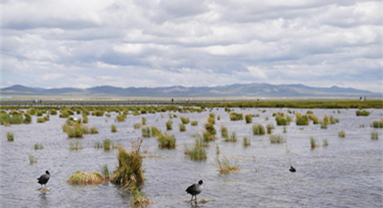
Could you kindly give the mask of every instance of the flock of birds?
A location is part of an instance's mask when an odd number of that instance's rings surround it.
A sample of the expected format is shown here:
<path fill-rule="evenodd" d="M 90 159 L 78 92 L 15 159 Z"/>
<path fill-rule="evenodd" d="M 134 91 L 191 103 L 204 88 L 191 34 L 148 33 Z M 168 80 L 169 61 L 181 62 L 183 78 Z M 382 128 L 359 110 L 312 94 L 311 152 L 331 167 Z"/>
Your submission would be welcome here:
<path fill-rule="evenodd" d="M 190 201 L 192 202 L 193 201 L 193 197 L 195 198 L 194 200 L 197 201 L 197 195 L 201 193 L 203 189 L 203 181 L 201 180 L 199 180 L 199 182 L 193 184 L 186 189 L 187 194 L 191 194 L 192 197 Z M 37 178 L 38 182 L 41 186 L 41 190 L 44 184 L 44 188 L 46 188 L 46 184 L 47 184 L 50 178 L 50 174 L 48 170 L 47 169 L 46 173 Z M 296 172 L 296 169 L 292 166 L 291 165 L 289 171 L 292 172 Z"/>

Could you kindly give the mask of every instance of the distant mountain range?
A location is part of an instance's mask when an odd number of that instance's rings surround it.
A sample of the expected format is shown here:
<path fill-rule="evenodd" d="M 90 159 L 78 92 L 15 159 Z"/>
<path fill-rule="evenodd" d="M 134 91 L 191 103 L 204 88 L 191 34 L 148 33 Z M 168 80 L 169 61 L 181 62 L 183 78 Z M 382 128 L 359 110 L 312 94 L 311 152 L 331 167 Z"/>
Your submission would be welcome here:
<path fill-rule="evenodd" d="M 350 88 L 343 88 L 335 86 L 329 88 L 321 87 L 311 87 L 299 84 L 285 84 L 281 85 L 263 84 L 252 83 L 250 84 L 237 84 L 212 87 L 191 87 L 175 86 L 169 87 L 145 88 L 136 88 L 134 87 L 124 88 L 109 86 L 99 86 L 85 89 L 73 88 L 57 88 L 49 89 L 28 87 L 20 85 L 16 85 L 0 89 L 1 95 L 31 95 L 36 96 L 40 95 L 51 96 L 127 96 L 131 97 L 135 96 L 156 97 L 245 97 L 326 97 L 367 96 L 382 96 L 380 94 L 369 91 Z"/>

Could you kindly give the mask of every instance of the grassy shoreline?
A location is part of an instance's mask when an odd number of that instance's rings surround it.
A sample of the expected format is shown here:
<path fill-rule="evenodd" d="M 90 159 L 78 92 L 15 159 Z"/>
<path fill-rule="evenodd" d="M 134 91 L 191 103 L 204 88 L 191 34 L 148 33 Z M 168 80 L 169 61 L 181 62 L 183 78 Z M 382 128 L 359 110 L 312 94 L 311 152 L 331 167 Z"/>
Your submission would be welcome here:
<path fill-rule="evenodd" d="M 228 102 L 218 101 L 197 101 L 188 104 L 184 103 L 178 103 L 160 102 L 150 101 L 134 103 L 128 102 L 101 102 L 103 101 L 95 102 L 83 102 L 75 101 L 71 102 L 67 101 L 66 102 L 56 101 L 47 102 L 37 105 L 33 105 L 32 103 L 20 102 L 15 101 L 11 103 L 1 103 L 0 109 L 24 109 L 29 107 L 33 107 L 37 109 L 52 109 L 59 110 L 67 106 L 78 105 L 82 107 L 88 107 L 96 105 L 98 109 L 107 109 L 109 105 L 111 106 L 118 105 L 118 107 L 127 108 L 138 106 L 157 105 L 152 107 L 156 107 L 167 106 L 167 108 L 178 108 L 179 106 L 188 107 L 215 108 L 217 107 L 222 108 L 237 108 L 235 107 L 244 108 L 320 108 L 325 109 L 348 108 L 354 108 L 358 109 L 365 108 L 372 108 L 383 109 L 383 100 L 369 100 L 361 102 L 357 100 L 269 100 L 267 101 L 232 101 Z"/>

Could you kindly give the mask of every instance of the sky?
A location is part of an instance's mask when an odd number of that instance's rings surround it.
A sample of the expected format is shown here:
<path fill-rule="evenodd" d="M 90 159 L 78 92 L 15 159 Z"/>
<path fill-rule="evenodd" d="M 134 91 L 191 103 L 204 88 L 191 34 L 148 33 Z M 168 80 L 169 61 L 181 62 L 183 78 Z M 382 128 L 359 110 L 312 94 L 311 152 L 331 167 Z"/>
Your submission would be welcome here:
<path fill-rule="evenodd" d="M 382 48 L 382 1 L 344 0 L 275 0 L 271 1 L 257 0 L 128 0 L 121 1 L 101 0 L 3 0 L 1 16 L 1 88 L 19 84 L 31 87 L 54 88 L 68 87 L 85 88 L 104 85 L 123 87 L 206 86 L 228 85 L 238 83 L 301 84 L 316 87 L 349 87 L 377 92 L 382 92 L 383 69 Z"/>

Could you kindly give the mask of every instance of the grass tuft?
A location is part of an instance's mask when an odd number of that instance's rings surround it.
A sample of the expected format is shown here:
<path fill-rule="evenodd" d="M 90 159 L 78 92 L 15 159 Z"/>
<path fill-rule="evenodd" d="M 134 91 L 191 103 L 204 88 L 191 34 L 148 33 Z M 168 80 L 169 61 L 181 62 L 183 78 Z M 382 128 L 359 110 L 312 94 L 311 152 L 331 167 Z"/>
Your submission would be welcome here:
<path fill-rule="evenodd" d="M 7 141 L 13 142 L 14 140 L 14 134 L 12 132 L 8 132 L 6 133 L 7 139 Z"/>
<path fill-rule="evenodd" d="M 253 130 L 253 135 L 264 135 L 265 133 L 265 129 L 263 125 L 259 124 L 255 124 L 252 126 Z"/>
<path fill-rule="evenodd" d="M 160 134 L 157 138 L 158 143 L 160 148 L 174 149 L 176 146 L 176 139 L 174 135 L 169 135 L 166 133 L 162 133 L 164 134 Z"/>
<path fill-rule="evenodd" d="M 111 126 L 111 132 L 115 133 L 116 131 L 117 133 L 117 128 L 113 123 Z"/>
<path fill-rule="evenodd" d="M 224 174 L 226 174 L 240 171 L 237 161 L 230 160 L 226 157 L 224 157 L 220 160 L 218 157 L 216 160 L 218 165 L 219 171 L 219 173 Z"/>
<path fill-rule="evenodd" d="M 338 137 L 344 138 L 345 137 L 345 133 L 342 129 L 339 133 L 338 131 Z"/>
<path fill-rule="evenodd" d="M 230 113 L 230 120 L 233 121 L 243 120 L 243 114 L 241 113 L 237 113 L 234 112 Z"/>
<path fill-rule="evenodd" d="M 378 132 L 376 131 L 372 131 L 371 134 L 371 139 L 376 140 L 378 140 Z"/>
<path fill-rule="evenodd" d="M 314 137 L 310 137 L 310 141 L 311 149 L 315 149 L 315 148 L 319 147 L 319 146 L 315 138 Z"/>
<path fill-rule="evenodd" d="M 223 141 L 227 142 L 237 142 L 238 141 L 237 137 L 236 132 L 233 132 L 229 135 L 230 136 Z"/>
<path fill-rule="evenodd" d="M 35 156 L 31 155 L 29 155 L 29 160 L 31 165 L 32 164 L 37 163 L 37 158 Z"/>
<path fill-rule="evenodd" d="M 103 182 L 104 180 L 104 178 L 102 174 L 98 172 L 89 172 L 77 171 L 69 177 L 68 182 L 69 184 L 76 185 L 84 185 L 95 184 L 99 184 Z"/>
<path fill-rule="evenodd" d="M 35 151 L 36 150 L 43 149 L 43 145 L 42 145 L 38 143 L 37 142 L 34 146 Z"/>
<path fill-rule="evenodd" d="M 69 142 L 70 150 L 78 150 L 83 149 L 81 142 L 77 141 L 73 141 L 75 142 Z"/>
<path fill-rule="evenodd" d="M 246 137 L 244 137 L 243 140 L 243 146 L 246 147 L 250 146 L 251 144 L 250 139 Z"/>
<path fill-rule="evenodd" d="M 286 139 L 281 135 L 270 135 L 269 138 L 270 142 L 273 143 L 285 143 L 286 141 Z"/>

